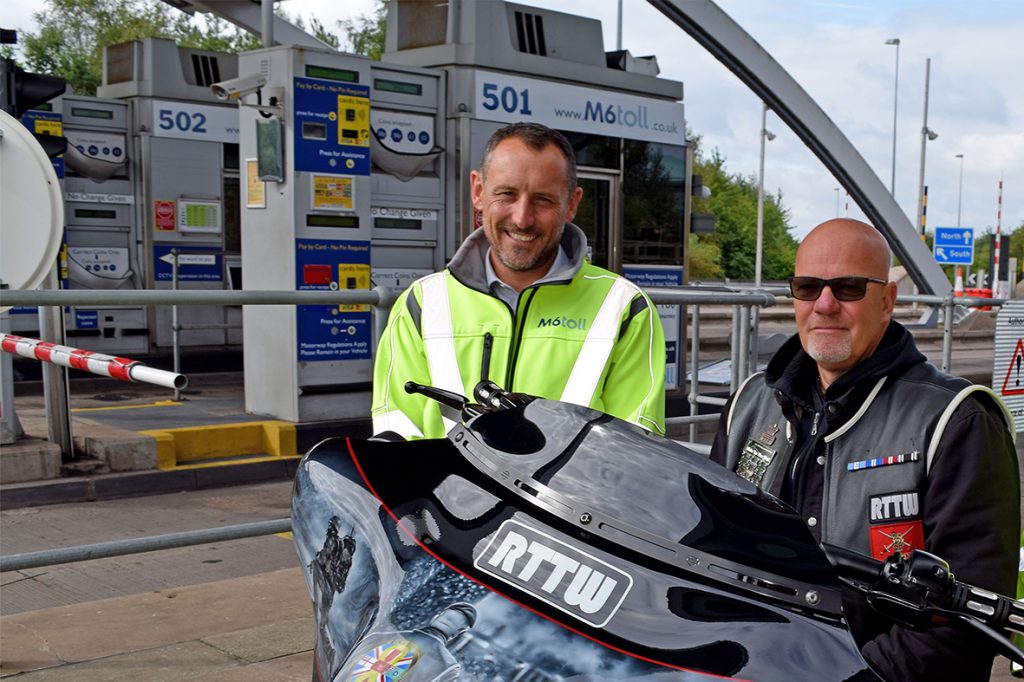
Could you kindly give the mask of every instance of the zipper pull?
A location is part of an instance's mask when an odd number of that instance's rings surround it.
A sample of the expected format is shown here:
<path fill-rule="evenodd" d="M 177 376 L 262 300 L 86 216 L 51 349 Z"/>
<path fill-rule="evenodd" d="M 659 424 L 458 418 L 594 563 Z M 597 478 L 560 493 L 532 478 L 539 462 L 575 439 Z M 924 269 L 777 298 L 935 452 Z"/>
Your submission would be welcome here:
<path fill-rule="evenodd" d="M 489 380 L 489 370 L 491 351 L 492 353 L 493 336 L 490 332 L 486 332 L 484 336 L 483 350 L 481 370 L 480 380 L 481 382 Z"/>
<path fill-rule="evenodd" d="M 817 435 L 818 430 L 818 426 L 821 413 L 815 412 L 813 418 L 811 435 L 813 436 Z"/>

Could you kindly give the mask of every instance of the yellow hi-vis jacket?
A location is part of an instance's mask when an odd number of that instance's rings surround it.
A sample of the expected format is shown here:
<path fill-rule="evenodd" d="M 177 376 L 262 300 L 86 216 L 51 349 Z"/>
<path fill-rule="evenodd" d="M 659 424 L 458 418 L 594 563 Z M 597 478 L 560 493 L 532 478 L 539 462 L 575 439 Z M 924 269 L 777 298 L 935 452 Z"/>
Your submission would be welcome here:
<path fill-rule="evenodd" d="M 516 312 L 489 291 L 483 274 L 487 243 L 482 229 L 467 239 L 446 270 L 418 280 L 397 299 L 376 353 L 372 411 L 374 433 L 393 431 L 407 438 L 442 438 L 454 424 L 443 418 L 437 403 L 421 395 L 406 394 L 404 384 L 409 381 L 435 386 L 472 398 L 474 386 L 486 378 L 507 390 L 588 406 L 639 425 L 655 433 L 664 434 L 664 407 L 665 341 L 657 310 L 641 289 L 623 277 L 584 262 L 585 236 L 576 226 L 567 223 L 561 244 L 573 262 L 572 267 L 544 278 L 521 292 Z"/>

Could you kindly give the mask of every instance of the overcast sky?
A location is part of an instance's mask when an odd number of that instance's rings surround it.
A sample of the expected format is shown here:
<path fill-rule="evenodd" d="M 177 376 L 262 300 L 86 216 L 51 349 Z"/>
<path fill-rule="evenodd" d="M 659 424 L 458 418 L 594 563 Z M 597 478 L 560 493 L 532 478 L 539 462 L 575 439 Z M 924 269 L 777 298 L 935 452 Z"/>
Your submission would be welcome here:
<path fill-rule="evenodd" d="M 1024 3 L 1020 0 L 906 0 L 717 0 L 720 5 L 792 75 L 834 121 L 888 188 L 892 165 L 895 47 L 884 44 L 887 39 L 900 37 L 896 172 L 896 200 L 913 223 L 916 219 L 924 98 L 925 58 L 932 58 L 928 126 L 940 136 L 927 144 L 925 183 L 929 186 L 928 227 L 957 225 L 960 160 L 955 155 L 963 153 L 961 224 L 983 231 L 996 229 L 998 182 L 1003 177 L 1002 230 L 1008 231 L 1024 222 L 1024 60 Z M 702 137 L 705 149 L 719 149 L 731 173 L 757 174 L 761 104 L 732 74 L 644 0 L 624 0 L 623 46 L 635 55 L 657 55 L 662 77 L 684 82 L 687 125 Z M 820 221 L 836 215 L 838 183 L 785 125 L 770 113 L 767 126 L 777 137 L 767 145 L 765 179 L 766 192 L 781 191 L 798 239 Z M 601 19 L 606 50 L 616 49 L 617 0 L 526 0 L 522 3 Z M 288 13 L 318 18 L 330 29 L 337 30 L 336 20 L 371 11 L 374 0 L 287 0 Z M 32 28 L 31 13 L 40 3 L 23 0 L 6 1 L 0 22 L 6 27 Z M 839 213 L 847 214 L 845 192 L 839 192 Z M 862 217 L 856 206 L 850 205 L 849 216 Z"/>

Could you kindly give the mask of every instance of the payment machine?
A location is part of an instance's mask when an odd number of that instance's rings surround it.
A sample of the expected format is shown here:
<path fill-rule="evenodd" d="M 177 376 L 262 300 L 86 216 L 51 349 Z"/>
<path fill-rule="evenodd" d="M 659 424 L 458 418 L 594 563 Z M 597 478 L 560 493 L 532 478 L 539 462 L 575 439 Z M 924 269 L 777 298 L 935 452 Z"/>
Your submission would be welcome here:
<path fill-rule="evenodd" d="M 237 76 L 237 55 L 180 47 L 167 40 L 149 38 L 105 48 L 104 83 L 97 92 L 100 97 L 116 99 L 127 104 L 132 207 L 137 228 L 131 237 L 133 256 L 138 259 L 131 269 L 132 287 L 162 289 L 222 289 L 231 287 L 230 268 L 240 262 L 238 120 L 238 107 L 219 101 L 208 88 L 212 83 Z M 219 349 L 241 343 L 241 308 L 196 305 L 179 307 L 180 345 L 197 349 Z M 167 350 L 172 346 L 172 309 L 168 306 L 149 307 L 146 320 L 151 348 Z"/>
<path fill-rule="evenodd" d="M 242 264 L 246 289 L 367 290 L 378 284 L 399 288 L 443 265 L 444 234 L 443 155 L 442 78 L 439 73 L 412 67 L 382 67 L 365 58 L 309 48 L 273 47 L 241 55 L 239 89 L 242 164 L 245 189 L 242 218 Z M 246 410 L 294 421 L 366 416 L 369 410 L 374 338 L 373 312 L 369 305 L 248 306 L 244 312 Z"/>

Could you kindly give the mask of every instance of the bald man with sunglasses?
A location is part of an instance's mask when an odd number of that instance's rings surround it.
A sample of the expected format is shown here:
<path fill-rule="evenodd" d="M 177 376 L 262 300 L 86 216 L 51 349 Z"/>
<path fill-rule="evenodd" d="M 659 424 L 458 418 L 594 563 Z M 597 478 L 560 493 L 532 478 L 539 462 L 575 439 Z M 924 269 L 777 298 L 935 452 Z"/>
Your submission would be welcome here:
<path fill-rule="evenodd" d="M 940 372 L 919 352 L 909 331 L 892 319 L 897 287 L 887 279 L 891 253 L 882 235 L 870 225 L 850 219 L 833 219 L 819 225 L 801 241 L 790 283 L 798 332 L 772 358 L 765 372 L 752 375 L 731 398 L 723 411 L 711 458 L 794 506 L 818 540 L 881 558 L 922 548 L 947 560 L 958 579 L 1006 594 L 1014 594 L 1020 526 L 1020 489 L 1012 418 L 992 390 Z M 988 680 L 994 653 L 982 640 L 942 627 L 921 634 L 890 624 L 861 603 L 851 602 L 846 609 L 850 625 L 866 659 L 888 680 Z"/>

